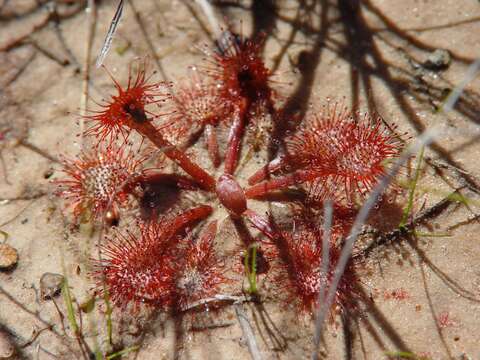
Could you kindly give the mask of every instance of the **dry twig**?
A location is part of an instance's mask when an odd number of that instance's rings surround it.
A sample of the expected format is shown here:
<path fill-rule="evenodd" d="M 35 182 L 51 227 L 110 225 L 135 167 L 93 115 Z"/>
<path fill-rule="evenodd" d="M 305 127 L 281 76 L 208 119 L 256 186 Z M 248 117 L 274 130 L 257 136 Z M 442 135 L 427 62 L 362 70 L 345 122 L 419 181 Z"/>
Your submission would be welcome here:
<path fill-rule="evenodd" d="M 259 351 L 258 345 L 256 341 L 252 326 L 249 321 L 247 316 L 243 310 L 241 304 L 235 304 L 234 306 L 237 318 L 239 322 L 242 329 L 243 335 L 247 344 L 250 353 L 253 360 L 261 360 L 262 358 Z"/>

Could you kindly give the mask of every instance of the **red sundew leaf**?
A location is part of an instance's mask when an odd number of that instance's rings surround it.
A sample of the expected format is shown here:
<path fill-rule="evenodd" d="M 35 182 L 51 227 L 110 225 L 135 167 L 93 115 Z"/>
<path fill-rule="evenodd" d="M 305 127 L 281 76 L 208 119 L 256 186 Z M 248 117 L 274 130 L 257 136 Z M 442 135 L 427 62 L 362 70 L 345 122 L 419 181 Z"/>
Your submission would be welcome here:
<path fill-rule="evenodd" d="M 113 303 L 118 306 L 124 308 L 132 302 L 135 310 L 140 304 L 144 304 L 155 307 L 162 307 L 168 304 L 172 288 L 171 278 L 174 274 L 170 251 L 166 244 L 170 242 L 172 235 L 169 231 L 165 234 L 157 229 L 161 225 L 167 227 L 168 223 L 151 223 L 140 228 L 139 238 L 129 231 L 125 234 L 116 233 L 102 249 L 105 259 L 97 265 L 97 271 L 93 274 L 97 280 L 99 288 L 102 288 L 102 279 Z"/>
<path fill-rule="evenodd" d="M 276 243 L 280 260 L 280 264 L 276 266 L 277 274 L 276 278 L 287 295 L 286 299 L 288 303 L 295 302 L 302 310 L 312 314 L 318 306 L 318 296 L 321 286 L 326 283 L 327 291 L 333 278 L 333 274 L 341 253 L 339 242 L 345 231 L 342 226 L 333 226 L 331 232 L 328 271 L 326 278 L 321 276 L 322 262 L 322 244 L 323 230 L 309 221 L 297 222 L 294 230 L 290 232 L 285 231 L 277 238 Z M 350 264 L 348 269 L 345 273 L 338 288 L 332 310 L 332 314 L 345 308 L 354 310 L 358 307 L 356 303 L 360 297 L 357 287 L 359 283 L 354 265 Z"/>
<path fill-rule="evenodd" d="M 221 93 L 224 98 L 237 102 L 242 98 L 247 99 L 251 102 L 256 102 L 260 100 L 270 100 L 272 95 L 272 90 L 269 84 L 271 72 L 265 65 L 261 56 L 261 52 L 263 43 L 263 37 L 255 40 L 245 38 L 241 35 L 237 35 L 230 32 L 226 32 L 224 42 L 211 56 L 209 60 L 213 65 L 207 68 L 206 72 L 220 88 Z"/>
<path fill-rule="evenodd" d="M 155 222 L 139 223 L 139 236 L 128 230 L 123 234 L 117 231 L 101 249 L 104 259 L 100 261 L 94 261 L 95 269 L 93 274 L 101 293 L 104 285 L 115 305 L 125 308 L 128 304 L 132 304 L 135 311 L 142 304 L 159 309 L 171 307 L 175 302 L 175 281 L 178 271 L 177 265 L 180 247 L 183 239 L 188 237 L 191 231 L 187 226 L 208 216 L 213 209 L 208 206 L 200 206 L 173 216 L 165 217 Z M 185 229 L 186 235 L 181 234 Z"/>
<path fill-rule="evenodd" d="M 158 117 L 164 115 L 151 112 L 148 108 L 149 105 L 158 105 L 169 98 L 168 91 L 169 84 L 162 82 L 149 82 L 154 72 L 147 77 L 147 59 L 142 62 L 138 61 L 138 66 L 134 75 L 130 67 L 127 86 L 124 88 L 110 75 L 114 83 L 117 90 L 117 95 L 112 95 L 110 100 L 98 105 L 102 108 L 97 111 L 91 111 L 91 114 L 84 117 L 92 125 L 85 131 L 85 135 L 93 135 L 101 140 L 108 139 L 112 140 L 120 136 L 127 139 L 131 129 L 124 126 L 128 119 L 134 119 L 138 122 L 144 122 Z"/>
<path fill-rule="evenodd" d="M 218 293 L 220 285 L 229 281 L 225 276 L 225 265 L 219 258 L 215 251 L 214 242 L 217 229 L 217 222 L 213 221 L 208 225 L 206 229 L 197 240 L 190 243 L 182 254 L 182 258 L 178 261 L 176 266 L 175 291 L 175 301 L 179 309 L 186 309 L 190 303 L 197 301 L 201 299 L 211 297 Z"/>
<path fill-rule="evenodd" d="M 196 67 L 192 67 L 190 72 L 189 81 L 181 82 L 178 86 L 174 87 L 171 100 L 168 103 L 168 109 L 171 113 L 167 120 L 162 126 L 162 132 L 174 143 L 180 143 L 186 140 L 186 137 L 208 125 L 216 126 L 222 123 L 230 123 L 233 110 L 233 104 L 220 95 L 219 87 L 209 79 L 202 78 Z"/>
<path fill-rule="evenodd" d="M 350 202 L 357 196 L 364 196 L 373 189 L 378 182 L 386 173 L 388 163 L 400 155 L 404 146 L 399 136 L 390 132 L 383 124 L 380 118 L 373 118 L 367 115 L 357 121 L 348 110 L 329 103 L 320 113 L 308 116 L 304 124 L 296 134 L 286 139 L 286 155 L 271 166 L 267 165 L 252 176 L 251 182 L 256 184 L 245 190 L 247 198 L 260 197 L 272 191 L 282 189 L 294 185 L 307 184 L 310 198 L 316 202 L 330 199 L 338 201 L 345 198 Z M 257 182 L 267 177 L 270 171 L 284 174 L 262 182 Z"/>
<path fill-rule="evenodd" d="M 365 195 L 372 189 L 381 177 L 385 175 L 385 167 L 388 162 L 399 156 L 403 149 L 403 145 L 398 137 L 385 128 L 380 118 L 375 119 L 368 115 L 357 121 L 346 108 L 339 108 L 336 103 L 332 108 L 329 104 L 321 113 L 309 117 L 304 125 L 297 134 L 287 139 L 287 147 L 289 162 L 293 167 L 318 172 L 319 176 L 310 192 L 311 196 L 323 198 L 335 197 L 335 193 L 343 193 L 350 201 L 355 194 Z"/>
<path fill-rule="evenodd" d="M 214 179 L 200 167 L 189 159 L 184 152 L 178 149 L 169 142 L 151 120 L 166 114 L 156 114 L 147 109 L 147 105 L 156 105 L 167 100 L 171 96 L 163 91 L 167 86 L 164 82 L 149 83 L 150 77 L 146 77 L 146 61 L 139 63 L 135 78 L 133 79 L 131 70 L 127 87 L 123 89 L 119 83 L 112 78 L 119 94 L 112 97 L 111 101 L 101 105 L 104 110 L 95 112 L 85 118 L 95 123 L 84 134 L 89 135 L 96 135 L 102 141 L 108 137 L 111 142 L 121 135 L 126 141 L 132 130 L 138 132 L 142 137 L 146 137 L 184 170 L 208 190 L 213 190 L 215 183 Z"/>
<path fill-rule="evenodd" d="M 184 82 L 174 89 L 171 101 L 167 102 L 170 114 L 166 122 L 161 125 L 161 132 L 171 143 L 179 145 L 188 141 L 204 133 L 207 147 L 211 160 L 215 167 L 219 166 L 220 160 L 217 137 L 217 127 L 220 125 L 227 125 L 231 123 L 234 106 L 232 102 L 221 96 L 219 89 L 211 80 L 202 78 L 198 72 L 196 67 L 191 67 L 189 82 Z"/>
<path fill-rule="evenodd" d="M 218 89 L 219 95 L 223 100 L 234 104 L 233 124 L 230 130 L 223 171 L 227 174 L 233 174 L 237 165 L 245 126 L 251 124 L 258 110 L 255 106 L 261 104 L 261 107 L 273 115 L 275 111 L 272 96 L 273 92 L 269 84 L 271 72 L 265 65 L 261 56 L 263 37 L 255 40 L 245 38 L 241 35 L 236 35 L 229 31 L 225 31 L 222 38 L 217 43 L 217 47 L 207 60 L 210 64 L 204 67 L 204 72 L 209 75 Z"/>
<path fill-rule="evenodd" d="M 96 147 L 88 152 L 82 152 L 77 159 L 64 159 L 62 171 L 68 176 L 66 178 L 53 181 L 57 186 L 55 194 L 66 199 L 72 208 L 76 222 L 80 215 L 86 215 L 93 219 L 98 219 L 112 208 L 121 207 L 127 203 L 129 192 L 128 183 L 141 173 L 141 167 L 147 156 L 139 155 L 129 147 L 118 147 L 112 144 Z"/>

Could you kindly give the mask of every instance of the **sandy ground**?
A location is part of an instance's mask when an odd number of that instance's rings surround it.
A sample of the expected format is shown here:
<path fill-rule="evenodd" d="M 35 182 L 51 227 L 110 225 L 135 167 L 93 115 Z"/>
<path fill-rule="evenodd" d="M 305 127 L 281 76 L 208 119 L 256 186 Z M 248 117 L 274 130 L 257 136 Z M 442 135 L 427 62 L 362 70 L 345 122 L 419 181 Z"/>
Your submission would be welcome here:
<path fill-rule="evenodd" d="M 457 203 L 458 195 L 415 229 L 421 236 L 415 239 L 397 236 L 368 254 L 362 285 L 373 303 L 363 306 L 360 316 L 337 320 L 325 333 L 324 357 L 328 359 L 389 359 L 388 352 L 404 351 L 405 358 L 452 359 L 480 359 L 480 248 L 477 237 L 480 184 L 478 129 L 480 118 L 479 78 L 470 82 L 455 109 L 447 114 L 438 110 L 448 92 L 464 78 L 468 65 L 480 54 L 480 3 L 472 0 L 408 0 L 399 2 L 376 0 L 362 2 L 357 12 L 338 1 L 279 1 L 269 9 L 269 1 L 230 3 L 216 7 L 217 15 L 238 27 L 241 18 L 244 33 L 266 31 L 265 60 L 275 71 L 275 81 L 284 102 L 301 113 L 307 104 L 322 105 L 327 97 L 341 100 L 359 111 L 374 111 L 415 138 L 425 127 L 440 126 L 442 133 L 426 152 L 427 165 L 422 170 L 412 216 L 420 215 L 456 191 L 469 201 Z M 88 275 L 90 258 L 96 255 L 97 232 L 90 237 L 86 231 L 70 232 L 60 201 L 53 195 L 50 180 L 62 176 L 51 157 L 73 156 L 79 151 L 78 122 L 82 95 L 84 58 L 90 14 L 73 2 L 63 1 L 13 1 L 0 1 L 0 109 L 1 153 L 4 163 L 0 188 L 0 229 L 9 235 L 5 242 L 18 250 L 19 262 L 13 270 L 0 272 L 0 325 L 17 347 L 20 359 L 79 358 L 78 347 L 67 320 L 65 336 L 53 302 L 39 298 L 39 280 L 45 272 L 67 274 L 73 295 L 80 305 L 91 298 L 94 285 Z M 128 79 L 127 65 L 137 56 L 156 56 L 169 80 L 182 78 L 188 65 L 198 65 L 203 59 L 198 47 L 209 43 L 208 24 L 199 8 L 190 1 L 135 0 L 136 18 L 131 6 L 126 6 L 121 25 L 105 64 L 122 83 Z M 118 350 L 140 343 L 140 350 L 123 357 L 130 359 L 246 359 L 251 358 L 232 305 L 219 311 L 176 319 L 163 315 L 113 313 L 115 342 Z M 263 306 L 247 303 L 242 306 L 252 323 L 262 358 L 297 359 L 309 358 L 312 351 L 312 320 L 270 295 L 266 284 Z M 102 1 L 96 8 L 96 28 L 92 44 L 90 94 L 96 100 L 107 96 L 114 87 L 105 72 L 93 66 L 116 6 L 116 1 Z M 93 312 L 83 315 L 83 331 L 88 345 L 110 351 L 106 341 L 105 308 L 98 302 Z M 385 240 L 395 229 L 404 201 L 377 210 L 371 222 Z M 222 208 L 213 215 L 222 222 L 217 243 L 231 250 L 236 235 Z M 452 60 L 431 69 L 425 63 L 435 49 L 448 49 Z M 241 183 L 264 161 L 263 151 L 237 172 Z M 281 203 L 251 202 L 254 209 L 282 208 Z M 46 9 L 57 2 L 58 22 Z M 202 195 L 191 195 L 188 201 L 209 201 Z M 199 143 L 194 150 L 202 160 L 203 145 Z M 62 297 L 55 300 L 64 313 L 66 309 Z M 200 331 L 181 330 L 192 326 L 204 328 Z M 404 168 L 403 175 L 411 173 L 410 167 Z M 56 334 L 47 329 L 53 323 Z M 231 291 L 240 292 L 238 283 Z"/>

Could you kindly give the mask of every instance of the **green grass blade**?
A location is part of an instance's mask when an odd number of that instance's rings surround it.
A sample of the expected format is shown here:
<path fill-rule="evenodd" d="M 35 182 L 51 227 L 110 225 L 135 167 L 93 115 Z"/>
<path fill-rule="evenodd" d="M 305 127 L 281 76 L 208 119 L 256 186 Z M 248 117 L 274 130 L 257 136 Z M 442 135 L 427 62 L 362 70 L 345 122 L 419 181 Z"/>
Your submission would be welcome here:
<path fill-rule="evenodd" d="M 460 193 L 456 192 L 449 195 L 448 198 L 449 200 L 460 203 L 466 206 L 470 205 L 468 204 L 474 201 L 471 201 Z"/>
<path fill-rule="evenodd" d="M 108 360 L 114 359 L 121 356 L 134 351 L 138 351 L 140 347 L 138 346 L 131 346 L 133 347 L 126 348 L 120 351 L 119 351 L 107 356 L 105 359 Z"/>
<path fill-rule="evenodd" d="M 402 216 L 399 226 L 400 229 L 405 228 L 406 224 L 407 224 L 408 218 L 412 209 L 413 205 L 414 196 L 416 188 L 420 173 L 421 166 L 423 159 L 425 146 L 421 146 L 420 153 L 417 162 L 414 177 L 412 182 L 411 182 L 409 195 L 407 205 L 404 210 Z"/>
<path fill-rule="evenodd" d="M 61 290 L 67 310 L 67 317 L 69 321 L 71 327 L 75 334 L 79 334 L 79 327 L 76 320 L 74 308 L 68 283 L 68 280 L 66 275 L 65 274 Z"/>
<path fill-rule="evenodd" d="M 1 235 L 4 237 L 4 241 L 2 242 L 6 242 L 8 240 L 9 236 L 10 235 L 6 232 L 2 230 L 0 230 L 0 235 Z"/>
<path fill-rule="evenodd" d="M 107 288 L 104 285 L 104 299 L 106 307 L 106 318 L 107 332 L 108 340 L 110 345 L 113 345 L 112 335 L 113 329 L 111 313 L 112 315 L 112 307 L 109 299 L 110 299 L 109 293 Z"/>
<path fill-rule="evenodd" d="M 414 231 L 414 235 L 418 237 L 439 237 L 437 238 L 446 237 L 451 237 L 452 235 L 448 233 L 432 233 L 418 232 Z"/>
<path fill-rule="evenodd" d="M 100 349 L 97 349 L 95 352 L 95 360 L 104 360 L 103 354 L 102 353 Z"/>
<path fill-rule="evenodd" d="M 257 263 L 256 259 L 257 255 L 257 246 L 252 246 L 252 259 L 251 263 L 250 282 L 250 289 L 251 293 L 256 294 L 257 292 L 256 276 L 257 272 Z"/>
<path fill-rule="evenodd" d="M 389 357 L 394 357 L 398 359 L 403 359 L 422 360 L 430 360 L 430 358 L 423 356 L 419 356 L 415 354 L 410 352 L 398 351 L 387 351 L 389 352 L 385 352 L 385 355 Z"/>
<path fill-rule="evenodd" d="M 412 353 L 408 352 L 396 351 L 390 351 L 392 352 L 387 352 L 384 354 L 390 357 L 396 357 L 406 359 L 416 359 L 416 355 Z"/>

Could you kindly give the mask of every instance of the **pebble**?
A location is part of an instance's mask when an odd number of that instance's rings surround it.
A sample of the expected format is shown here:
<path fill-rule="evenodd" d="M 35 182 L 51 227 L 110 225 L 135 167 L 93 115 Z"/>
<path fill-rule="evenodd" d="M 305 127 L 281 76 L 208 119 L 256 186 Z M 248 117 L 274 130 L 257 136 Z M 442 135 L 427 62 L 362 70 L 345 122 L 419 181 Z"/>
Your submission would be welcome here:
<path fill-rule="evenodd" d="M 40 280 L 40 289 L 41 299 L 46 300 L 51 299 L 59 295 L 61 291 L 62 284 L 64 280 L 64 276 L 59 274 L 53 273 L 47 273 L 49 272 L 43 274 Z"/>
<path fill-rule="evenodd" d="M 424 67 L 430 70 L 434 70 L 436 71 L 440 70 L 444 70 L 448 68 L 451 62 L 451 56 L 448 50 L 442 49 L 437 49 L 431 53 L 423 64 Z"/>
<path fill-rule="evenodd" d="M 18 260 L 18 254 L 15 248 L 7 244 L 0 244 L 0 270 L 7 270 L 11 268 L 17 264 Z"/>
<path fill-rule="evenodd" d="M 10 336 L 5 332 L 0 330 L 0 359 L 13 359 L 16 351 L 14 345 L 11 340 Z"/>

